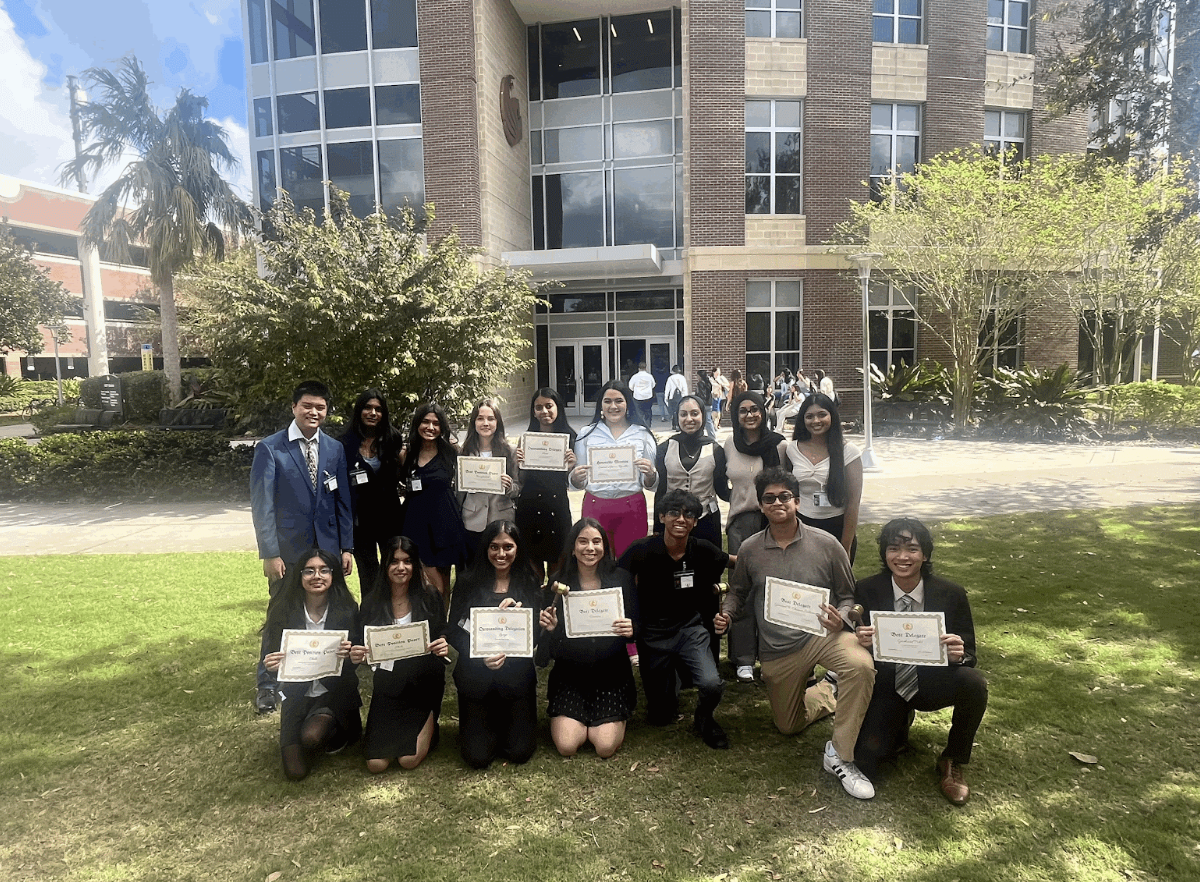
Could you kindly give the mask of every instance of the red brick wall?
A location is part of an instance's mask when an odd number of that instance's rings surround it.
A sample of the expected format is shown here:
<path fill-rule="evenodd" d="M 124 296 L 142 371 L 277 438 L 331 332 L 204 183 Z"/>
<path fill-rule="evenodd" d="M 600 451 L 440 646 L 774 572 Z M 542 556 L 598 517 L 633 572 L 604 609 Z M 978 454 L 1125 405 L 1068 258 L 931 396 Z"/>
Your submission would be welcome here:
<path fill-rule="evenodd" d="M 1025 362 L 1034 368 L 1053 369 L 1064 363 L 1076 369 L 1078 364 L 1078 324 L 1074 315 L 1064 302 L 1048 302 L 1028 311 L 1026 318 Z"/>
<path fill-rule="evenodd" d="M 418 19 L 418 32 L 422 102 L 425 198 L 435 206 L 436 222 L 432 230 L 434 236 L 442 235 L 451 226 L 457 226 L 462 240 L 467 245 L 482 246 L 478 120 L 476 115 L 475 34 L 472 0 L 421 0 Z"/>
<path fill-rule="evenodd" d="M 720 271 L 699 271 L 691 273 L 692 349 L 692 364 L 688 366 L 689 382 L 694 381 L 694 370 L 720 366 L 727 377 L 733 369 L 744 370 L 745 352 L 745 273 Z"/>
<path fill-rule="evenodd" d="M 926 159 L 951 149 L 982 143 L 984 135 L 984 83 L 986 76 L 986 40 L 987 0 L 942 1 L 926 3 L 925 38 L 929 46 L 925 109 L 923 123 L 922 159 Z"/>
<path fill-rule="evenodd" d="M 1050 119 L 1046 111 L 1045 90 L 1035 85 L 1030 138 L 1031 155 L 1082 153 L 1086 148 L 1088 141 L 1088 112 L 1080 111 L 1059 119 Z M 1057 40 L 1069 48 L 1077 45 L 1068 39 L 1077 26 L 1079 12 L 1085 0 L 1066 0 L 1052 21 L 1043 22 L 1036 16 L 1031 16 L 1030 35 L 1036 57 L 1035 82 L 1040 84 L 1048 78 L 1047 59 L 1054 50 Z"/>
<path fill-rule="evenodd" d="M 808 270 L 800 274 L 802 279 L 803 328 L 802 347 L 803 371 L 811 378 L 817 369 L 824 370 L 832 379 L 841 399 L 842 418 L 862 418 L 862 324 L 861 291 L 856 274 L 825 270 Z"/>

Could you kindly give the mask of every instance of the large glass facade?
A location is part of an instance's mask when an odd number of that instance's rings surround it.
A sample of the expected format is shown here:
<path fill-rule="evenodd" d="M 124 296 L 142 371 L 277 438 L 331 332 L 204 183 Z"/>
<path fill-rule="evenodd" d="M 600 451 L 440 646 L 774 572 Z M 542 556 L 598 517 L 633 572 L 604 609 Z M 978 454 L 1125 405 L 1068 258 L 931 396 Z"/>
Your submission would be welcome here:
<path fill-rule="evenodd" d="M 281 185 L 290 195 L 297 209 L 309 207 L 320 216 L 323 211 L 325 202 L 323 165 L 320 145 L 280 149 Z"/>
<path fill-rule="evenodd" d="M 275 60 L 281 60 L 309 56 L 315 54 L 315 31 L 312 0 L 272 0 L 271 4 L 272 26 L 274 41 Z"/>
<path fill-rule="evenodd" d="M 530 92 L 530 149 L 534 223 L 533 246 L 537 250 L 650 243 L 673 254 L 681 246 L 682 94 L 681 35 L 678 9 L 536 26 L 529 28 Z"/>
<path fill-rule="evenodd" d="M 373 44 L 376 49 L 417 47 L 417 21 L 416 0 L 371 0 Z"/>
<path fill-rule="evenodd" d="M 365 4 L 360 0 L 320 0 L 321 28 L 321 52 L 327 54 L 365 50 L 367 46 L 367 37 Z"/>

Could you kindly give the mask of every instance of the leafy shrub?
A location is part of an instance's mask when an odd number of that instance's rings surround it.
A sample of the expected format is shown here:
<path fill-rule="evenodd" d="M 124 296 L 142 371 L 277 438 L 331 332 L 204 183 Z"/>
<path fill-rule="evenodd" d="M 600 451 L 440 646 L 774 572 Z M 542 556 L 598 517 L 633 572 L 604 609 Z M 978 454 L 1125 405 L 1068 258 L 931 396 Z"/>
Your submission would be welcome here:
<path fill-rule="evenodd" d="M 39 501 L 134 501 L 208 499 L 236 501 L 247 499 L 253 448 L 249 446 L 231 447 L 224 437 L 203 433 L 149 431 L 111 431 L 91 433 L 49 436 L 32 448 L 19 441 L 23 451 L 10 439 L 0 444 L 0 498 L 12 501 L 35 499 Z"/>
<path fill-rule="evenodd" d="M 19 380 L 15 378 L 8 378 L 16 381 L 13 393 L 0 397 L 0 412 L 19 412 L 28 406 L 31 401 L 38 399 L 57 399 L 58 389 L 56 380 Z M 62 380 L 64 400 L 72 402 L 80 398 L 80 381 L 76 379 L 66 379 Z"/>
<path fill-rule="evenodd" d="M 20 379 L 4 374 L 0 374 L 0 399 L 9 398 L 15 396 L 20 384 Z"/>
<path fill-rule="evenodd" d="M 1147 429 L 1163 429 L 1200 426 L 1200 387 L 1181 386 L 1158 381 L 1144 381 L 1115 387 L 1110 390 L 1115 422 Z"/>
<path fill-rule="evenodd" d="M 66 405 L 39 409 L 30 417 L 30 422 L 39 435 L 43 435 L 50 426 L 73 422 L 76 407 L 72 405 Z"/>
<path fill-rule="evenodd" d="M 157 423 L 159 411 L 168 404 L 166 375 L 161 371 L 138 371 L 114 375 L 121 381 L 123 420 L 144 423 Z M 85 407 L 101 408 L 100 394 L 102 377 L 90 377 L 83 381 L 81 395 Z"/>
<path fill-rule="evenodd" d="M 1054 370 L 1026 369 L 1016 370 L 998 368 L 993 376 L 982 378 L 983 393 L 977 404 L 987 423 L 1008 437 L 1022 437 L 1038 440 L 1063 439 L 1095 434 L 1092 413 L 1103 408 L 1088 400 L 1092 390 L 1083 387 L 1076 371 L 1065 364 Z"/>
<path fill-rule="evenodd" d="M 80 398 L 85 407 L 96 409 L 101 408 L 101 377 L 89 377 L 84 379 L 80 383 Z"/>

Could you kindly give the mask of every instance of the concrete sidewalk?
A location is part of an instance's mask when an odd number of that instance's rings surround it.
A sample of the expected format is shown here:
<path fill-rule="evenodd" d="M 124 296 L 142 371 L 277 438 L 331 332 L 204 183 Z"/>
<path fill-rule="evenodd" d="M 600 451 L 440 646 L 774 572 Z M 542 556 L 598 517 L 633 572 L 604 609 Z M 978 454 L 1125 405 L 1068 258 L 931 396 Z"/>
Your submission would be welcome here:
<path fill-rule="evenodd" d="M 1007 513 L 1148 504 L 1200 503 L 1200 447 L 1094 446 L 884 438 L 875 441 L 875 453 L 883 469 L 866 475 L 860 521 L 877 523 L 902 514 L 933 520 Z M 0 504 L 1 554 L 141 553 L 256 550 L 249 506 L 217 504 L 116 504 L 110 505 Z M 582 492 L 574 492 L 571 499 L 577 516 L 582 500 Z"/>

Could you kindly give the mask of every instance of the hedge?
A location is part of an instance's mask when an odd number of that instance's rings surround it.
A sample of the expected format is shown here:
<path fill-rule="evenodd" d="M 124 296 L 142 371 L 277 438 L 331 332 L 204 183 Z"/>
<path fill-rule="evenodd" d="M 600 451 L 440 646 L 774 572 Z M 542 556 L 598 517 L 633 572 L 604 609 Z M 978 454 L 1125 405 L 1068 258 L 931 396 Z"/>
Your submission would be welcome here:
<path fill-rule="evenodd" d="M 1131 425 L 1149 429 L 1164 429 L 1200 426 L 1200 387 L 1175 385 L 1159 381 L 1144 381 L 1112 387 L 1110 394 L 1116 423 Z"/>
<path fill-rule="evenodd" d="M 57 400 L 57 380 L 18 380 L 15 385 L 15 392 L 0 398 L 0 413 L 21 412 L 33 399 L 50 399 Z M 63 379 L 64 400 L 73 401 L 81 397 L 81 382 L 77 379 Z"/>
<path fill-rule="evenodd" d="M 116 375 L 121 382 L 124 421 L 157 423 L 160 410 L 168 405 L 167 380 L 164 371 L 138 371 Z M 80 394 L 85 406 L 95 408 L 101 407 L 100 392 L 102 377 L 90 377 L 82 381 Z"/>
<path fill-rule="evenodd" d="M 130 502 L 214 500 L 236 502 L 248 500 L 253 447 L 243 445 L 231 447 L 226 438 L 214 435 L 155 431 L 112 431 L 73 435 L 53 435 L 30 447 L 23 439 L 0 439 L 0 499 L 7 501 L 119 501 Z"/>

